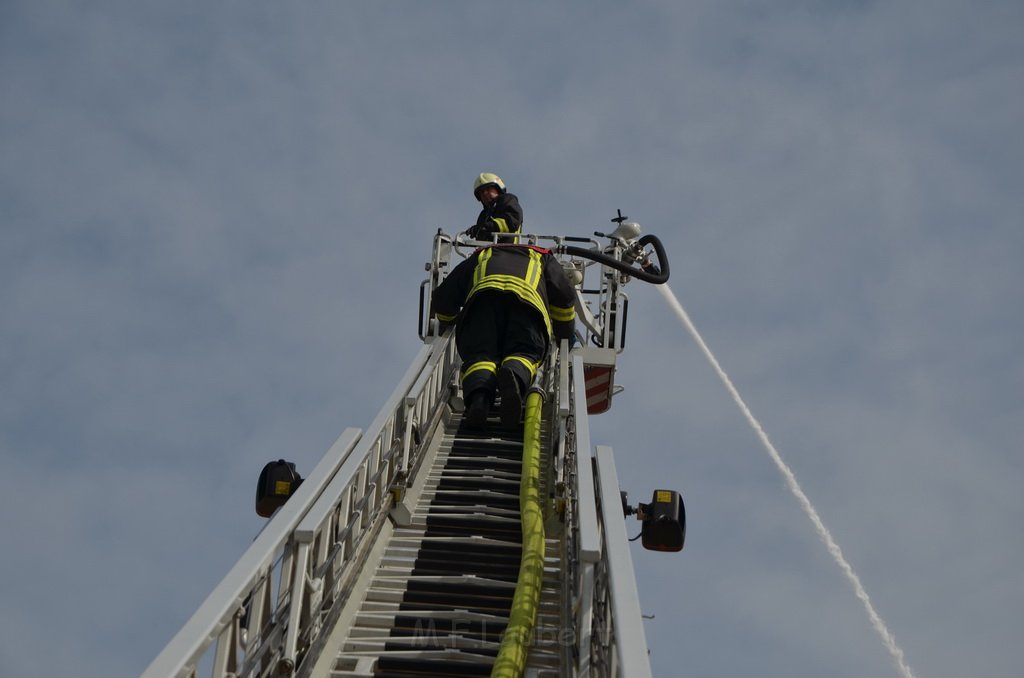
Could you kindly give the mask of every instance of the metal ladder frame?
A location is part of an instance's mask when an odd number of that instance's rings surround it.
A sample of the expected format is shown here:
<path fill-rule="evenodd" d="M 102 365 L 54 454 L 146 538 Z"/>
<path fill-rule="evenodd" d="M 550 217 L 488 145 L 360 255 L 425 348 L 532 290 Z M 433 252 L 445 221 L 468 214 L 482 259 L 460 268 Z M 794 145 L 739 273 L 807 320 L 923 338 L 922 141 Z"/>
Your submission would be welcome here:
<path fill-rule="evenodd" d="M 448 403 L 458 359 L 451 333 L 424 337 L 424 345 L 364 435 L 357 429 L 346 429 L 290 500 L 276 513 L 225 577 L 145 671 L 143 678 L 256 677 L 293 673 L 322 635 L 349 594 L 365 557 L 401 489 L 414 481 L 421 456 Z M 650 671 L 632 563 L 625 534 L 612 449 L 591 446 L 582 356 L 563 342 L 558 351 L 558 377 L 551 393 L 557 418 L 555 474 L 563 491 L 564 519 L 563 560 L 565 623 L 573 622 L 572 642 L 565 644 L 567 663 L 578 676 L 650 676 Z M 606 341 L 621 350 L 622 325 L 610 328 L 602 322 L 621 297 L 617 278 L 604 277 L 597 321 Z M 436 274 L 428 287 L 435 287 L 441 276 Z"/>
<path fill-rule="evenodd" d="M 449 380 L 458 360 L 451 335 L 428 339 L 364 435 L 357 429 L 346 429 L 290 500 L 275 514 L 230 571 L 142 675 L 146 678 L 192 678 L 203 674 L 217 677 L 269 675 L 279 670 L 294 670 L 298 649 L 308 647 L 321 630 L 324 614 L 349 592 L 344 588 L 358 568 L 352 567 L 370 546 L 372 529 L 385 519 L 399 471 L 412 470 L 427 441 L 416 441 L 418 432 L 438 416 L 447 399 Z"/>

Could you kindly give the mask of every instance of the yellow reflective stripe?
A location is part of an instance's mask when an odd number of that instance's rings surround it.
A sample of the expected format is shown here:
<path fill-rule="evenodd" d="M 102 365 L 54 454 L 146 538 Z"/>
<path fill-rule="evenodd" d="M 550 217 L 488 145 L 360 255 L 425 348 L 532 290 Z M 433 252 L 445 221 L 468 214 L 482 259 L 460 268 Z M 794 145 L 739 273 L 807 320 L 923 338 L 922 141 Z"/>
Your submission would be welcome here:
<path fill-rule="evenodd" d="M 506 233 L 510 232 L 507 222 L 504 218 L 498 218 L 492 217 L 491 219 L 495 222 L 498 227 L 500 233 Z"/>
<path fill-rule="evenodd" d="M 435 313 L 435 316 L 440 320 L 444 322 L 453 322 L 457 317 L 457 315 L 448 315 L 439 313 Z"/>
<path fill-rule="evenodd" d="M 567 322 L 575 320 L 575 311 L 574 307 L 570 307 L 566 308 L 554 306 L 550 306 L 549 310 L 552 319 L 561 322 Z"/>
<path fill-rule="evenodd" d="M 470 297 L 485 289 L 494 289 L 502 291 L 511 291 L 541 312 L 549 333 L 551 332 L 550 318 L 546 306 L 536 289 L 530 288 L 520 279 L 513 276 L 499 275 L 491 275 L 477 285 L 470 293 Z"/>
<path fill-rule="evenodd" d="M 487 280 L 483 281 L 479 287 L 481 289 L 496 289 L 513 292 L 538 309 L 546 316 L 548 315 L 544 303 L 537 291 L 526 286 L 518 278 L 501 276 L 504 279 L 498 279 L 498 276 L 491 276 Z"/>
<path fill-rule="evenodd" d="M 495 362 L 491 361 L 480 361 L 469 366 L 462 372 L 462 379 L 464 379 L 474 372 L 484 370 L 496 374 L 497 370 L 497 366 Z"/>
<path fill-rule="evenodd" d="M 536 371 L 539 364 L 531 361 L 523 357 L 512 355 L 514 356 L 509 356 L 503 359 L 502 365 L 510 361 L 515 361 L 520 363 L 527 367 L 528 370 L 531 377 L 535 376 Z"/>
<path fill-rule="evenodd" d="M 538 308 L 544 307 L 543 301 L 539 293 L 536 288 L 528 286 L 522 279 L 515 276 L 500 274 L 496 274 L 484 277 L 472 291 L 470 297 L 480 289 L 495 288 L 511 291 L 515 291 L 522 296 L 527 299 L 538 304 Z"/>
<path fill-rule="evenodd" d="M 541 254 L 534 250 L 529 250 L 530 259 L 525 277 L 525 281 L 530 287 L 537 288 L 540 280 L 540 276 L 542 268 Z"/>
<path fill-rule="evenodd" d="M 481 251 L 478 257 L 478 262 L 474 272 L 474 278 L 473 283 L 475 288 L 478 283 L 486 276 L 486 271 L 487 263 L 493 254 L 493 250 L 490 247 Z"/>
<path fill-rule="evenodd" d="M 487 274 L 487 264 L 493 253 L 492 247 L 480 251 L 473 278 L 473 285 L 467 297 L 467 301 L 482 290 L 489 289 L 514 293 L 541 313 L 548 333 L 552 333 L 551 317 L 547 305 L 539 292 L 543 274 L 543 255 L 535 250 L 528 250 L 529 258 L 524 277 L 506 274 Z M 563 322 L 573 320 L 575 316 L 573 308 L 559 310 L 558 320 Z"/>

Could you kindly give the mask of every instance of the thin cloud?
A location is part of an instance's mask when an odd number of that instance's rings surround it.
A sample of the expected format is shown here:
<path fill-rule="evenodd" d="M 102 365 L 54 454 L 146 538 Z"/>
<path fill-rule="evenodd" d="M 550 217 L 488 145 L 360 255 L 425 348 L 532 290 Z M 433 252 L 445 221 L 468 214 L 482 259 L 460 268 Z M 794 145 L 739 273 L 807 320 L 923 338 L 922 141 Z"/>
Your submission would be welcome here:
<path fill-rule="evenodd" d="M 463 230 L 476 216 L 468 184 L 478 170 L 499 171 L 523 200 L 528 227 L 584 235 L 606 228 L 619 207 L 665 241 L 673 262 L 673 288 L 795 472 L 921 675 L 1012 674 L 1021 664 L 1020 544 L 1006 538 L 1021 521 L 1019 446 L 1022 322 L 1014 310 L 1022 283 L 1020 91 L 1019 3 L 934 3 L 725 7 L 718 3 L 593 3 L 584 11 L 537 2 L 500 12 L 489 6 L 283 7 L 264 2 L 228 8 L 117 3 L 100 8 L 8 2 L 0 28 L 0 461 L 24 480 L 3 495 L 4 581 L 16 582 L 0 612 L 0 655 L 13 675 L 39 675 L 43 655 L 47 674 L 132 675 L 149 662 L 241 553 L 261 524 L 252 513 L 252 485 L 263 462 L 285 455 L 309 470 L 345 426 L 366 426 L 415 352 L 416 293 L 434 230 Z M 684 491 L 691 519 L 687 550 L 675 556 L 634 551 L 655 674 L 888 675 L 889 659 L 728 398 L 654 292 L 635 282 L 615 407 L 593 421 L 594 440 L 615 447 L 623 487 L 636 499 L 661 484 Z"/>

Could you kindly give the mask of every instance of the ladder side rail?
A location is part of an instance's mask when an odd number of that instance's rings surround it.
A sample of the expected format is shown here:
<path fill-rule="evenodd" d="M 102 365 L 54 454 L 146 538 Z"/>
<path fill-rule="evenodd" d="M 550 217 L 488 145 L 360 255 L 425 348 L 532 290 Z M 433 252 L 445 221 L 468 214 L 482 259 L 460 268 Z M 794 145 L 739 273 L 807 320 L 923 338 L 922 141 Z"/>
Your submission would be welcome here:
<path fill-rule="evenodd" d="M 591 673 L 602 678 L 609 678 L 616 675 L 614 653 L 614 631 L 611 617 L 607 559 L 602 560 L 589 566 L 589 595 L 586 601 L 588 606 L 590 627 L 588 639 L 583 656 L 587 657 Z"/>
<path fill-rule="evenodd" d="M 555 401 L 553 407 L 553 424 L 552 431 L 555 438 L 553 442 L 554 455 L 550 465 L 552 472 L 549 494 L 554 500 L 552 507 L 556 514 L 563 533 L 570 520 L 567 512 L 567 503 L 571 498 L 570 489 L 567 485 L 569 478 L 567 462 L 570 445 L 569 439 L 571 422 L 570 371 L 571 357 L 568 340 L 563 339 L 559 343 L 556 361 L 553 367 Z M 563 581 L 567 574 L 563 570 Z"/>
<path fill-rule="evenodd" d="M 279 509 L 228 573 L 203 602 L 192 616 L 142 674 L 143 678 L 162 678 L 194 675 L 212 645 L 218 655 L 214 670 L 237 664 L 236 634 L 223 632 L 240 617 L 247 600 L 254 606 L 247 635 L 262 635 L 261 625 L 272 624 L 277 612 L 265 609 L 274 605 L 264 592 L 268 591 L 275 573 L 284 563 L 283 554 L 289 550 L 293 531 L 307 510 L 351 453 L 360 438 L 360 429 L 348 428 L 341 434 L 288 503 Z M 259 642 L 255 639 L 242 649 L 246 655 L 259 651 Z M 221 678 L 228 673 L 214 673 L 215 678 Z"/>
<path fill-rule="evenodd" d="M 600 299 L 600 324 L 603 332 L 601 346 L 605 348 L 615 348 L 617 353 L 622 353 L 625 339 L 625 329 L 626 313 L 628 309 L 628 299 L 621 289 L 629 279 L 627 275 L 615 269 L 601 265 L 602 281 Z M 622 247 L 617 244 L 605 251 L 621 262 L 623 254 Z"/>
<path fill-rule="evenodd" d="M 577 285 L 575 306 L 577 313 L 577 320 L 584 326 L 583 341 L 584 346 L 589 345 L 591 337 L 603 344 L 604 327 L 602 323 L 604 303 L 603 298 L 603 271 L 605 267 L 593 261 L 579 260 L 573 255 L 558 254 L 558 259 L 563 262 L 567 260 L 576 263 L 583 280 Z M 559 246 L 571 242 L 577 245 L 590 245 L 592 249 L 599 250 L 601 246 L 596 240 L 590 238 L 559 236 L 540 236 L 540 239 L 553 241 L 554 245 Z M 599 278 L 597 288 L 588 290 L 587 286 L 588 274 L 592 270 L 596 270 Z M 597 310 L 596 317 L 590 305 L 590 299 L 594 300 L 594 306 Z"/>
<path fill-rule="evenodd" d="M 578 633 L 573 621 L 577 619 L 576 605 L 579 598 L 575 587 L 578 568 L 578 558 L 575 549 L 577 543 L 574 528 L 575 520 L 572 505 L 573 490 L 570 486 L 571 478 L 568 467 L 573 451 L 570 441 L 571 412 L 570 379 L 571 357 L 568 340 L 563 339 L 559 343 L 555 372 L 556 378 L 556 407 L 555 414 L 556 432 L 553 482 L 549 487 L 554 489 L 554 510 L 561 536 L 559 543 L 560 581 L 560 599 L 562 626 L 559 639 L 562 675 L 575 675 L 578 654 L 576 644 Z"/>
<path fill-rule="evenodd" d="M 439 228 L 433 239 L 431 261 L 427 263 L 426 268 L 429 277 L 422 281 L 419 290 L 418 331 L 419 337 L 424 340 L 436 333 L 436 323 L 432 323 L 431 312 L 431 302 L 433 292 L 448 273 L 444 270 L 448 268 L 452 250 L 452 238 Z"/>
<path fill-rule="evenodd" d="M 599 445 L 596 449 L 595 463 L 604 541 L 604 558 L 607 592 L 610 601 L 607 632 L 611 635 L 611 676 L 622 676 L 628 678 L 648 678 L 652 677 L 636 581 L 622 509 L 622 504 L 612 448 Z"/>
<path fill-rule="evenodd" d="M 292 600 L 306 600 L 315 595 L 318 604 L 305 625 L 292 629 L 281 652 L 281 661 L 293 669 L 299 662 L 297 655 L 299 648 L 318 647 L 317 637 L 330 626 L 322 623 L 332 610 L 344 602 L 350 592 L 348 588 L 392 503 L 390 488 L 396 483 L 398 470 L 417 460 L 407 458 L 412 418 L 422 402 L 432 402 L 434 410 L 447 403 L 440 395 L 446 390 L 447 380 L 434 375 L 450 373 L 455 361 L 454 343 L 450 333 L 441 337 L 431 338 L 421 351 L 426 361 L 410 368 L 348 459 L 295 530 L 294 538 L 298 544 L 329 543 L 330 547 L 303 552 L 309 556 L 303 576 L 293 579 Z M 298 609 L 292 611 L 293 622 L 302 623 Z M 416 450 L 417 456 L 425 448 L 421 441 Z M 434 419 L 432 410 L 427 418 Z"/>
<path fill-rule="evenodd" d="M 296 531 L 296 538 L 311 541 L 338 503 L 353 477 L 374 446 L 380 444 L 382 436 L 390 424 L 392 428 L 396 418 L 404 412 L 404 398 L 429 362 L 437 360 L 440 353 L 439 348 L 445 341 L 442 339 L 425 344 L 420 350 L 416 358 L 367 430 L 360 443 L 326 489 L 318 498 L 316 502 L 304 516 Z"/>
<path fill-rule="evenodd" d="M 558 416 L 560 421 L 564 422 L 569 415 L 571 410 L 570 405 L 570 380 L 569 376 L 570 372 L 569 365 L 570 361 L 569 344 L 568 340 L 564 339 L 559 342 L 558 359 L 558 370 L 557 374 L 558 382 Z"/>
<path fill-rule="evenodd" d="M 618 271 L 601 265 L 601 272 L 602 280 L 600 298 L 600 317 L 602 321 L 600 324 L 602 331 L 600 346 L 607 348 L 613 347 L 615 336 L 615 307 Z M 613 251 L 617 252 L 617 246 Z"/>
<path fill-rule="evenodd" d="M 434 365 L 432 369 L 424 369 L 405 397 L 405 403 L 407 412 L 405 438 L 403 445 L 403 454 L 400 469 L 408 471 L 409 467 L 409 455 L 413 443 L 412 428 L 415 423 L 422 425 L 424 421 L 428 421 L 435 410 L 440 398 L 445 392 L 438 386 L 445 381 L 455 360 L 456 353 L 454 341 L 448 336 L 434 341 L 434 351 L 440 354 L 437 361 L 433 360 L 434 352 L 428 364 Z M 454 331 L 448 330 L 449 335 L 454 335 Z"/>
<path fill-rule="evenodd" d="M 419 391 L 414 387 L 415 400 L 411 402 L 411 411 L 418 436 L 410 445 L 415 444 L 416 448 L 404 461 L 401 470 L 405 472 L 407 485 L 412 483 L 418 472 L 423 455 L 429 443 L 429 434 L 443 417 L 452 391 L 452 380 L 461 362 L 454 339 L 454 331 L 450 331 L 436 342 L 441 343 L 441 354 L 438 361 L 431 370 L 423 372 L 427 377 Z"/>
<path fill-rule="evenodd" d="M 616 316 L 615 330 L 616 332 L 615 345 L 616 353 L 620 354 L 624 352 L 629 306 L 629 296 L 620 289 L 617 293 Z"/>
<path fill-rule="evenodd" d="M 571 366 L 567 379 L 571 387 L 569 407 L 571 415 L 565 419 L 566 451 L 563 476 L 566 482 L 566 590 L 569 618 L 574 620 L 573 636 L 575 653 L 574 672 L 579 678 L 588 678 L 595 674 L 591 650 L 594 621 L 594 599 L 595 567 L 601 558 L 601 546 L 592 461 L 592 452 L 586 394 L 583 357 L 579 350 L 566 352 L 564 365 Z"/>
<path fill-rule="evenodd" d="M 395 526 L 409 526 L 417 499 L 408 495 L 407 491 L 416 484 L 431 439 L 438 426 L 450 411 L 448 407 L 442 406 L 448 403 L 456 388 L 454 380 L 460 360 L 454 341 L 445 341 L 444 353 L 433 369 L 424 371 L 406 398 L 407 418 L 406 433 L 401 461 L 396 471 L 395 479 L 390 488 L 394 501 L 390 511 L 390 516 Z"/>
<path fill-rule="evenodd" d="M 580 678 L 590 678 L 594 669 L 591 649 L 594 614 L 593 606 L 594 600 L 592 593 L 595 585 L 595 563 L 583 563 L 579 571 L 579 577 L 578 588 L 581 593 L 576 600 L 573 617 L 576 621 L 575 633 L 577 646 L 577 653 L 576 676 Z"/>
<path fill-rule="evenodd" d="M 322 629 L 320 610 L 325 605 L 329 607 L 344 577 L 339 575 L 340 565 L 357 556 L 366 530 L 374 525 L 374 518 L 383 502 L 383 488 L 392 484 L 395 465 L 394 456 L 406 428 L 401 420 L 410 414 L 398 405 L 438 352 L 439 341 L 431 341 L 423 346 L 362 440 L 295 530 L 294 537 L 297 562 L 288 590 L 289 599 L 295 603 L 288 609 L 287 633 L 273 664 L 290 672 L 295 668 L 299 646 L 307 647 Z M 316 517 L 319 529 L 309 530 L 311 513 Z M 324 517 L 323 506 L 333 506 L 334 510 Z M 325 591 L 325 579 L 330 583 L 330 589 Z"/>
<path fill-rule="evenodd" d="M 599 531 L 592 465 L 592 450 L 587 405 L 583 357 L 578 351 L 572 355 L 573 408 L 576 447 L 575 462 L 577 513 L 579 532 L 579 555 L 584 562 L 597 562 L 601 556 L 601 544 Z"/>
<path fill-rule="evenodd" d="M 236 672 L 237 666 L 237 653 L 234 649 L 238 647 L 241 614 L 237 614 L 232 617 L 232 622 L 221 631 L 217 639 L 213 665 L 214 674 L 222 675 Z"/>

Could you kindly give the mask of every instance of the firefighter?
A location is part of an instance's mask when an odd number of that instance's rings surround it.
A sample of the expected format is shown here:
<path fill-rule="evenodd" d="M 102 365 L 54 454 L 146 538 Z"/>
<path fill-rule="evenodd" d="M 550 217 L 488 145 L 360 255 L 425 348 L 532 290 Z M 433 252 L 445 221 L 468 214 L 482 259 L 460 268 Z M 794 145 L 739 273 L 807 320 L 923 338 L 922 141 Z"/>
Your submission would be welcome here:
<path fill-rule="evenodd" d="M 432 312 L 443 328 L 456 323 L 456 344 L 463 361 L 461 376 L 467 425 L 480 429 L 485 424 L 496 390 L 501 396 L 500 416 L 502 425 L 511 428 L 520 422 L 524 395 L 548 350 L 550 337 L 573 340 L 575 314 L 574 303 L 576 296 L 572 285 L 556 258 L 545 248 L 517 245 L 495 245 L 480 249 L 453 269 L 432 296 Z"/>
<path fill-rule="evenodd" d="M 493 233 L 520 233 L 524 215 L 516 195 L 507 192 L 504 182 L 498 175 L 491 173 L 481 173 L 476 178 L 473 186 L 474 196 L 483 206 L 476 223 L 464 233 L 475 240 L 490 240 Z M 518 240 L 507 240 L 513 242 Z"/>

